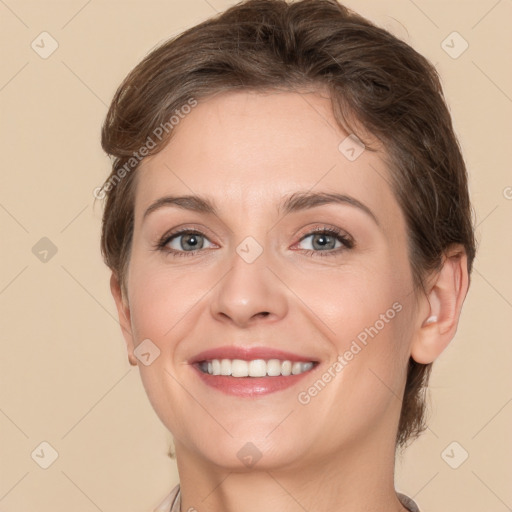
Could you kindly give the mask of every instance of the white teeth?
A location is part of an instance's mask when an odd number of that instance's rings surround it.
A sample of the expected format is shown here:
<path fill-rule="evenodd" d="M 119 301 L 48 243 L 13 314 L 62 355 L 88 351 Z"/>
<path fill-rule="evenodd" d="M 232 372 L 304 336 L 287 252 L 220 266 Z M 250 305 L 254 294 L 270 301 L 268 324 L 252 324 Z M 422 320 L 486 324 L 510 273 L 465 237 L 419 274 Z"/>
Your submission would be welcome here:
<path fill-rule="evenodd" d="M 237 377 L 263 377 L 268 376 L 270 377 L 284 375 L 282 376 L 296 375 L 309 370 L 315 366 L 313 362 L 292 362 L 288 360 L 283 361 L 276 359 L 265 360 L 261 359 L 257 359 L 249 361 L 238 359 L 221 359 L 223 360 L 216 359 L 201 363 L 200 367 L 202 371 L 211 375 L 221 375 Z"/>
<path fill-rule="evenodd" d="M 294 362 L 292 365 L 292 375 L 295 375 L 300 373 L 301 371 L 301 363 Z"/>
<path fill-rule="evenodd" d="M 283 361 L 281 369 L 281 372 L 283 376 L 287 376 L 291 375 L 292 365 L 291 361 L 285 360 L 287 361 Z"/>
<path fill-rule="evenodd" d="M 270 376 L 277 376 L 281 374 L 281 362 L 277 359 L 272 359 L 267 362 L 267 374 Z"/>
<path fill-rule="evenodd" d="M 253 360 L 249 362 L 248 367 L 248 373 L 250 377 L 262 377 L 266 376 L 267 369 L 267 365 L 265 360 L 259 359 L 257 360 Z"/>
<path fill-rule="evenodd" d="M 249 374 L 249 367 L 248 362 L 243 360 L 236 359 L 232 361 L 232 376 L 235 377 L 247 377 Z"/>
<path fill-rule="evenodd" d="M 231 365 L 231 361 L 227 359 L 222 359 L 221 362 L 220 374 L 223 375 L 227 375 L 227 376 L 231 375 L 232 370 Z"/>

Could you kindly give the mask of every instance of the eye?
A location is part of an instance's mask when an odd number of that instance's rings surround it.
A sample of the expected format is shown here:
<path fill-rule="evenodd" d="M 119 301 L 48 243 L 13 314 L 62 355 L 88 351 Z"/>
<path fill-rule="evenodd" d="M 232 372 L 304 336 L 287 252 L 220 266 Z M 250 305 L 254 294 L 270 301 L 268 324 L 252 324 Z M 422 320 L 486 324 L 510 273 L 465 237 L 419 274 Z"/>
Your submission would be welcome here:
<path fill-rule="evenodd" d="M 309 245 L 310 246 L 302 249 L 305 254 L 315 256 L 334 256 L 345 250 L 353 248 L 355 244 L 351 237 L 345 234 L 339 229 L 331 227 L 318 227 L 301 238 L 299 244 Z M 171 256 L 192 256 L 201 250 L 207 248 L 215 247 L 215 244 L 209 241 L 206 235 L 197 230 L 183 229 L 183 230 L 164 235 L 155 245 L 154 249 L 166 253 Z M 205 246 L 205 242 L 210 245 Z M 310 239 L 308 243 L 304 242 Z"/>
<path fill-rule="evenodd" d="M 303 243 L 309 239 L 310 239 L 305 245 L 310 246 L 302 249 L 309 255 L 318 256 L 330 256 L 335 255 L 342 251 L 353 248 L 354 244 L 353 240 L 336 228 L 330 228 L 320 227 L 302 237 L 299 243 Z"/>
<path fill-rule="evenodd" d="M 205 241 L 212 245 L 204 234 L 195 230 L 184 230 L 165 235 L 157 244 L 155 248 L 174 256 L 187 256 L 195 253 L 199 250 L 205 248 Z"/>

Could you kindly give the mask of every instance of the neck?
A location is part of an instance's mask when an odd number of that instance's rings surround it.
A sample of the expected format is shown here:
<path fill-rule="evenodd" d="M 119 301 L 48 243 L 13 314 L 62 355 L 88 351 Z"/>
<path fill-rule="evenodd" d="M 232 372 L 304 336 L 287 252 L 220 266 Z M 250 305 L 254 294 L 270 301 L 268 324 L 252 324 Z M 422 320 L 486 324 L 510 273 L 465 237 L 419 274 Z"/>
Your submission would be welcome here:
<path fill-rule="evenodd" d="M 259 512 L 263 510 L 278 510 L 282 512 L 319 512 L 328 510 L 358 512 L 407 512 L 396 496 L 394 485 L 394 444 L 384 454 L 382 443 L 368 441 L 363 447 L 345 448 L 336 453 L 301 461 L 285 468 L 275 467 L 257 469 L 257 465 L 244 471 L 221 468 L 200 457 L 175 440 L 175 445 L 181 492 L 181 512 L 207 510 L 213 512 Z"/>

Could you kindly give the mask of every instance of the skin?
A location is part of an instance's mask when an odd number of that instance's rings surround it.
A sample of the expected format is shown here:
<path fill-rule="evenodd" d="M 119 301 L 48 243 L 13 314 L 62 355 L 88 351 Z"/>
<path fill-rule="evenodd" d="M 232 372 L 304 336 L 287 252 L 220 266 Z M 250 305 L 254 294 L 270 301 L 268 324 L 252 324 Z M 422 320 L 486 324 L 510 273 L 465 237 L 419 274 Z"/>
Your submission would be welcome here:
<path fill-rule="evenodd" d="M 138 364 L 144 387 L 159 418 L 173 434 L 182 494 L 182 510 L 235 511 L 404 511 L 395 494 L 393 479 L 396 435 L 409 356 L 423 363 L 432 362 L 453 338 L 468 285 L 465 254 L 456 247 L 448 254 L 442 270 L 428 280 L 428 295 L 413 292 L 404 216 L 390 188 L 383 150 L 364 152 L 351 162 L 337 148 L 347 135 L 336 125 L 328 97 L 318 92 L 240 92 L 221 93 L 201 102 L 175 128 L 172 140 L 161 152 L 145 159 L 138 170 L 133 243 L 127 278 L 127 298 L 113 273 L 111 284 L 131 364 Z M 203 384 L 188 361 L 202 350 L 230 344 L 271 347 L 312 356 L 321 363 L 295 387 L 254 399 L 228 396 Z M 402 308 L 306 406 L 298 402 L 298 393 L 309 388 L 346 352 L 357 335 L 374 324 L 396 302 Z M 277 209 L 284 197 L 297 191 L 334 192 L 354 197 L 371 209 L 378 222 L 359 208 L 346 204 L 327 204 L 282 216 Z M 177 257 L 153 248 L 161 237 L 179 226 L 203 232 L 203 247 L 195 253 Z M 175 206 L 162 207 L 143 219 L 144 212 L 156 199 L 169 194 L 208 196 L 217 206 L 216 214 L 189 211 Z M 310 233 L 315 227 L 336 227 L 355 241 L 354 247 L 336 251 L 342 243 L 322 248 Z M 134 357 L 134 349 L 147 338 L 159 348 L 161 354 L 147 367 Z M 236 247 L 250 235 L 264 250 L 250 265 L 237 253 Z M 262 456 L 253 467 L 246 467 L 236 454 L 248 441 L 254 444 Z M 178 236 L 166 246 L 186 253 L 190 237 Z M 434 314 L 437 321 L 424 322 Z"/>

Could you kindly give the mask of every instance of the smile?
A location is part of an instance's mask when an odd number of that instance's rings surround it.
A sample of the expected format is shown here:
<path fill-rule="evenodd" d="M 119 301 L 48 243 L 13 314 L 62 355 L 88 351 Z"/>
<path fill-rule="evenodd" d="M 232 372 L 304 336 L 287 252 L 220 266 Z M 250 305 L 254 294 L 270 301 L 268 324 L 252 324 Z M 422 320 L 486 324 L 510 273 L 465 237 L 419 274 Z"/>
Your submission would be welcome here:
<path fill-rule="evenodd" d="M 254 346 L 226 345 L 203 351 L 191 358 L 188 362 L 202 382 L 208 387 L 228 395 L 245 398 L 251 398 L 258 397 L 286 389 L 292 387 L 316 369 L 321 363 L 309 354 L 301 354 L 278 349 L 274 347 Z"/>
<path fill-rule="evenodd" d="M 229 376 L 237 378 L 250 377 L 274 377 L 295 375 L 299 375 L 312 369 L 315 363 L 311 361 L 298 362 L 296 361 L 273 359 L 266 360 L 262 359 L 255 359 L 250 361 L 239 359 L 213 359 L 199 363 L 199 369 L 204 373 L 215 376 Z"/>

